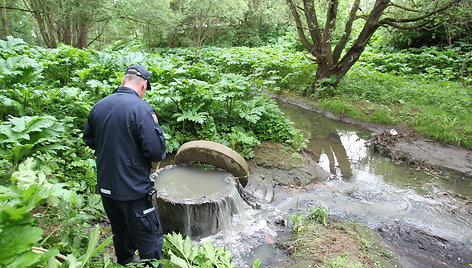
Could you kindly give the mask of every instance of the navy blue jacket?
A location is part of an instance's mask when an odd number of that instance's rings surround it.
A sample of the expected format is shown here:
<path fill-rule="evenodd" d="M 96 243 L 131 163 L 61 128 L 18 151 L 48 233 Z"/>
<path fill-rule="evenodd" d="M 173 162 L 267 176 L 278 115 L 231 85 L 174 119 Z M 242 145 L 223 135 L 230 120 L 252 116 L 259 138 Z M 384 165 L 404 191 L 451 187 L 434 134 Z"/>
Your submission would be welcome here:
<path fill-rule="evenodd" d="M 166 142 L 161 128 L 158 123 L 155 110 L 132 89 L 127 87 L 120 87 L 117 92 L 104 98 L 95 104 L 89 114 L 87 123 L 84 132 L 83 139 L 88 146 L 96 151 L 98 176 L 98 185 L 100 194 L 121 201 L 136 200 L 142 198 L 154 187 L 149 177 L 152 161 L 160 161 L 166 157 Z"/>

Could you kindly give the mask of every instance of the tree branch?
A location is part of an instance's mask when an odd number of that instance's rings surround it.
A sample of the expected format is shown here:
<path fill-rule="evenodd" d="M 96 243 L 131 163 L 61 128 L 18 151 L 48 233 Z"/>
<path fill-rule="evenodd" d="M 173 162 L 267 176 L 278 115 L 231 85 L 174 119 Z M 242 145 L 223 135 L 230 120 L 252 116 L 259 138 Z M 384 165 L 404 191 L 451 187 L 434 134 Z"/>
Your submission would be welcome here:
<path fill-rule="evenodd" d="M 306 15 L 308 27 L 310 34 L 316 50 L 318 54 L 319 52 L 317 51 L 321 51 L 321 33 L 320 33 L 318 21 L 316 11 L 313 4 L 313 1 L 307 0 L 303 0 L 305 13 Z M 316 55 L 314 56 L 318 56 L 320 55 Z"/>
<path fill-rule="evenodd" d="M 141 24 L 149 24 L 149 22 L 143 21 L 130 17 L 122 15 L 120 15 L 119 18 L 124 19 L 126 19 L 132 21 L 137 22 Z"/>
<path fill-rule="evenodd" d="M 355 18 L 355 20 L 360 19 L 362 19 L 366 21 L 368 20 L 368 16 L 366 15 L 356 15 Z"/>
<path fill-rule="evenodd" d="M 360 4 L 360 0 L 355 0 L 349 14 L 348 20 L 345 25 L 345 28 L 344 33 L 338 44 L 336 46 L 333 53 L 333 62 L 336 63 L 338 62 L 342 52 L 344 49 L 348 41 L 352 31 L 352 25 L 356 18 L 356 14 Z"/>
<path fill-rule="evenodd" d="M 296 4 L 296 8 L 304 12 L 305 14 L 306 12 L 307 11 L 303 8 L 297 5 Z"/>
<path fill-rule="evenodd" d="M 360 56 L 374 32 L 380 27 L 379 21 L 385 9 L 388 7 L 390 0 L 376 0 L 373 8 L 368 17 L 364 26 L 355 42 L 342 58 L 339 62 L 337 62 L 335 67 L 338 72 L 338 77 L 343 77 L 354 63 L 358 60 Z"/>
<path fill-rule="evenodd" d="M 100 31 L 100 33 L 93 39 L 87 44 L 87 48 L 88 47 L 97 40 L 104 34 L 105 28 L 105 24 L 104 24 Z"/>
<path fill-rule="evenodd" d="M 32 13 L 35 11 L 24 9 L 12 7 L 0 6 L 0 10 L 1 9 L 13 10 L 27 12 Z"/>
<path fill-rule="evenodd" d="M 304 46 L 310 53 L 316 57 L 316 53 L 313 46 L 310 43 L 306 37 L 306 36 L 303 29 L 302 22 L 298 13 L 296 5 L 293 1 L 294 0 L 286 0 L 286 2 L 289 7 L 294 18 L 297 30 L 300 40 Z"/>
<path fill-rule="evenodd" d="M 333 64 L 333 60 L 331 48 L 332 38 L 331 33 L 334 28 L 335 28 L 335 24 L 337 15 L 337 8 L 339 3 L 338 0 L 329 0 L 328 7 L 325 24 L 321 43 L 322 53 L 322 57 L 328 60 L 328 65 L 332 65 Z"/>
<path fill-rule="evenodd" d="M 425 26 L 429 21 L 427 21 L 417 25 L 413 25 L 409 26 L 399 24 L 394 22 L 389 21 L 387 22 L 381 22 L 380 24 L 383 26 L 390 26 L 394 28 L 396 28 L 402 30 L 411 30 L 421 28 Z"/>
<path fill-rule="evenodd" d="M 303 54 L 307 59 L 316 63 L 319 63 L 319 60 L 315 58 L 311 57 L 308 55 L 304 53 Z"/>
<path fill-rule="evenodd" d="M 424 19 L 436 14 L 441 13 L 451 7 L 457 4 L 463 0 L 451 0 L 449 3 L 437 9 L 418 17 L 410 18 L 397 19 L 391 18 L 386 18 L 380 21 L 380 23 L 385 24 L 392 23 L 390 22 L 397 23 L 401 23 L 416 22 Z"/>
<path fill-rule="evenodd" d="M 391 2 L 390 5 L 391 6 L 399 8 L 407 11 L 414 12 L 420 12 L 419 10 L 407 7 Z"/>

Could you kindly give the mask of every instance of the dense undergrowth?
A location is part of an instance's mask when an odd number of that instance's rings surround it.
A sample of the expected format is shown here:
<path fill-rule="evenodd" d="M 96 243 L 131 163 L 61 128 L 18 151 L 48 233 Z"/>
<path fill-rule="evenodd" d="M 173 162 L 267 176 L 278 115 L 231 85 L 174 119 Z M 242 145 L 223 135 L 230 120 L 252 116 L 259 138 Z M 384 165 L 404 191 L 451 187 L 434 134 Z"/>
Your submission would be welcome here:
<path fill-rule="evenodd" d="M 397 51 L 390 51 L 386 48 L 369 48 L 336 88 L 320 84 L 315 90 L 309 86 L 316 66 L 310 63 L 301 52 L 297 52 L 294 47 L 287 44 L 279 44 L 258 48 L 216 48 L 206 49 L 202 54 L 202 60 L 210 63 L 225 72 L 234 72 L 246 75 L 263 88 L 279 93 L 287 92 L 311 97 L 320 107 L 334 113 L 380 124 L 399 125 L 413 129 L 419 133 L 436 140 L 454 145 L 472 148 L 472 85 L 472 54 L 468 51 L 470 46 L 440 49 L 435 47 Z"/>
<path fill-rule="evenodd" d="M 95 180 L 95 166 L 93 152 L 81 142 L 81 134 L 88 112 L 97 101 L 116 90 L 126 67 L 137 63 L 147 66 L 152 73 L 153 90 L 146 95 L 146 100 L 155 107 L 168 142 L 167 152 L 175 152 L 182 143 L 190 140 L 205 139 L 228 145 L 246 157 L 252 157 L 252 147 L 263 141 L 287 142 L 297 149 L 304 145 L 303 135 L 287 121 L 273 100 L 260 92 L 261 88 L 255 85 L 243 74 L 223 73 L 213 66 L 203 62 L 194 65 L 183 56 L 174 55 L 163 57 L 158 54 L 151 54 L 127 50 L 101 52 L 89 50 L 81 50 L 65 46 L 53 50 L 30 46 L 18 39 L 9 38 L 0 42 L 0 140 L 1 170 L 0 247 L 12 249 L 0 252 L 0 264 L 12 267 L 31 266 L 46 262 L 51 255 L 60 252 L 68 255 L 69 262 L 63 266 L 85 265 L 93 254 L 86 249 L 96 248 L 98 242 L 87 235 L 92 228 L 92 223 L 104 218 L 99 197 L 94 194 Z M 32 253 L 31 246 L 57 249 L 43 255 Z M 32 233 L 29 239 L 24 239 L 25 233 Z M 15 241 L 15 247 L 11 247 L 11 241 Z M 105 257 L 98 262 L 107 262 Z"/>
<path fill-rule="evenodd" d="M 319 86 L 315 91 L 309 86 L 316 68 L 292 43 L 284 42 L 257 48 L 204 48 L 198 63 L 193 63 L 193 51 L 189 49 L 166 49 L 154 54 L 131 50 L 111 51 L 81 50 L 65 46 L 54 49 L 45 49 L 28 45 L 19 39 L 10 38 L 0 42 L 0 135 L 0 247 L 9 249 L 0 252 L 0 266 L 18 267 L 31 266 L 48 262 L 51 256 L 60 252 L 69 256 L 64 266 L 107 266 L 111 258 L 105 251 L 100 258 L 91 258 L 111 241 L 106 240 L 99 245 L 99 227 L 93 227 L 104 215 L 98 195 L 93 194 L 95 185 L 95 165 L 92 151 L 85 147 L 81 139 L 81 134 L 88 112 L 95 102 L 115 91 L 126 67 L 136 63 L 144 64 L 152 73 L 153 90 L 147 93 L 146 98 L 156 109 L 168 141 L 168 152 L 173 152 L 184 142 L 196 139 L 208 139 L 228 145 L 246 157 L 252 157 L 252 147 L 263 141 L 286 142 L 296 149 L 302 148 L 305 141 L 301 133 L 288 122 L 272 100 L 263 94 L 263 89 L 278 92 L 290 92 L 314 98 L 321 108 L 340 114 L 373 122 L 410 127 L 425 135 L 448 143 L 472 148 L 472 90 L 470 86 L 472 70 L 466 59 L 471 56 L 460 49 L 440 49 L 429 48 L 391 52 L 372 49 L 366 52 L 337 88 Z M 206 251 L 221 257 L 221 267 L 228 267 L 231 257 L 224 251 L 202 245 L 198 254 L 190 250 L 188 243 L 177 237 L 168 237 L 169 241 L 174 241 L 194 255 L 195 261 L 179 255 L 189 266 L 207 263 Z M 173 252 L 171 246 L 167 255 L 169 265 L 181 262 Z M 31 252 L 33 245 L 54 250 L 42 255 Z"/>

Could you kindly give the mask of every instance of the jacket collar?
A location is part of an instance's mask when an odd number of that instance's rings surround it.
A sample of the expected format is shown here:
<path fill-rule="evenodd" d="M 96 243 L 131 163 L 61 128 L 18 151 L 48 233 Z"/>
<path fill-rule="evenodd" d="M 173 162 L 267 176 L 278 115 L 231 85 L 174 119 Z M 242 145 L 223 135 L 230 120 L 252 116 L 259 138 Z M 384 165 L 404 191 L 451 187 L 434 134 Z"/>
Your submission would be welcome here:
<path fill-rule="evenodd" d="M 120 86 L 116 92 L 117 93 L 124 93 L 133 94 L 139 97 L 140 99 L 140 97 L 136 91 L 131 88 L 127 87 L 123 87 L 123 85 L 121 88 Z"/>

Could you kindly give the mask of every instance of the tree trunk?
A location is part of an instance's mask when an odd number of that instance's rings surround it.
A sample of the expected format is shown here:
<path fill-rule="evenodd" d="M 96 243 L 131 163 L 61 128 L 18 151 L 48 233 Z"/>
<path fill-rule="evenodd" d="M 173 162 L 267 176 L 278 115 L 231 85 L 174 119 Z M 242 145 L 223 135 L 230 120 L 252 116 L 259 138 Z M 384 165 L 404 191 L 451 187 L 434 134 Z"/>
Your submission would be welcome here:
<path fill-rule="evenodd" d="M 55 28 L 52 20 L 50 12 L 47 8 L 48 6 L 43 1 L 35 0 L 29 0 L 30 7 L 28 8 L 35 18 L 38 24 L 38 27 L 44 42 L 48 48 L 57 48 L 56 33 Z"/>
<path fill-rule="evenodd" d="M 323 61 L 318 64 L 315 76 L 315 79 L 311 85 L 311 86 L 315 92 L 317 87 L 321 84 L 325 85 L 336 86 L 335 81 L 340 81 L 337 77 L 336 70 L 333 68 L 334 66 L 326 61 Z M 326 80 L 333 77 L 333 75 L 336 76 L 336 79 L 332 81 L 330 80 Z"/>
<path fill-rule="evenodd" d="M 35 12 L 33 13 L 36 19 L 38 24 L 39 30 L 43 39 L 43 40 L 48 48 L 56 48 L 57 46 L 56 41 L 55 43 L 55 38 L 54 36 L 50 36 L 49 31 L 47 30 L 42 17 L 38 12 Z"/>
<path fill-rule="evenodd" d="M 55 30 L 56 28 L 53 22 L 52 15 L 50 14 L 45 14 L 45 20 L 47 24 L 48 36 L 49 34 L 50 40 L 50 45 L 48 45 L 48 47 L 53 48 L 57 48 L 57 42 L 56 35 L 57 31 Z"/>
<path fill-rule="evenodd" d="M 195 30 L 193 39 L 194 45 L 194 60 L 193 58 L 194 63 L 197 63 L 199 60 L 200 53 L 203 45 L 204 39 L 204 24 L 199 24 L 201 25 L 200 27 L 196 27 L 197 29 Z"/>
<path fill-rule="evenodd" d="M 450 24 L 447 21 L 444 25 L 445 29 L 446 39 L 449 47 L 450 46 L 451 48 L 452 44 L 452 37 L 450 29 L 451 30 Z"/>
<path fill-rule="evenodd" d="M 88 46 L 88 39 L 89 27 L 88 23 L 84 23 L 80 25 L 78 40 L 77 46 L 76 46 L 77 48 L 86 49 Z"/>
<path fill-rule="evenodd" d="M 72 45 L 72 32 L 71 23 L 69 18 L 68 17 L 63 27 L 62 42 L 67 45 Z"/>
<path fill-rule="evenodd" d="M 324 85 L 334 86 L 335 87 L 339 84 L 340 80 L 344 77 L 351 68 L 359 59 L 361 55 L 365 48 L 364 44 L 357 47 L 353 46 L 347 53 L 347 57 L 343 57 L 343 60 L 334 65 L 330 64 L 329 65 L 329 61 L 321 61 L 318 65 L 317 72 L 316 70 L 315 80 L 312 84 L 312 88 L 315 89 L 320 82 Z M 333 78 L 328 80 L 322 81 L 329 78 Z"/>
<path fill-rule="evenodd" d="M 0 15 L 2 22 L 2 29 L 4 29 L 0 31 L 0 39 L 6 39 L 6 38 L 9 34 L 9 21 L 6 10 L 5 8 L 1 8 L 0 11 Z"/>

